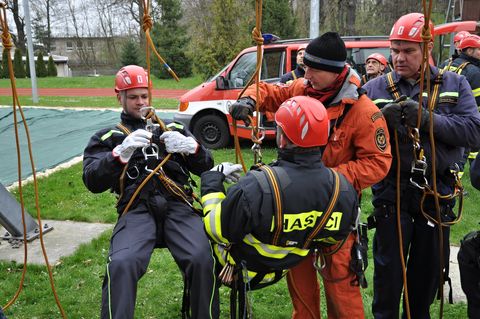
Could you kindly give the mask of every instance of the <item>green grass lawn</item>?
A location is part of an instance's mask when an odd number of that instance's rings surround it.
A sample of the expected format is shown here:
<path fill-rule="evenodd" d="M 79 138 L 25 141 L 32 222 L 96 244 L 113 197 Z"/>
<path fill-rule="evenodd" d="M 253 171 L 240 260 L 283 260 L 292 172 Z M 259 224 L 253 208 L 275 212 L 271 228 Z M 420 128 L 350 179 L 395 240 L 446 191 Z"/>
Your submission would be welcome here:
<path fill-rule="evenodd" d="M 64 258 L 53 268 L 56 287 L 61 302 L 69 318 L 98 318 L 101 294 L 101 289 L 109 243 L 110 232 L 108 231 L 97 239 L 88 244 L 83 245 L 71 256 Z M 39 180 L 40 202 L 43 218 L 50 219 L 114 223 L 117 217 L 114 207 L 115 199 L 111 193 L 93 194 L 87 191 L 81 180 L 81 163 L 72 167 L 55 173 L 50 176 Z M 180 318 L 183 283 L 180 272 L 166 249 L 155 251 L 147 273 L 139 283 L 136 313 L 136 318 Z M 60 317 L 51 292 L 45 267 L 37 266 L 29 266 L 23 292 L 15 304 L 6 311 L 7 318 L 32 318 L 47 319 Z M 255 318 L 278 319 L 291 317 L 291 305 L 285 281 L 283 280 L 273 286 L 251 293 Z M 452 243 L 457 245 L 464 234 L 471 230 L 478 228 L 478 218 L 475 217 L 476 205 L 480 198 L 480 193 L 470 186 L 467 171 L 464 181 L 469 194 L 465 202 L 465 217 L 460 224 L 452 228 Z M 17 289 L 22 269 L 21 264 L 0 262 L 0 305 L 5 305 Z M 370 258 L 367 273 L 369 288 L 362 290 L 367 318 L 373 318 L 371 313 L 373 264 L 370 247 Z M 444 318 L 466 318 L 466 305 L 462 303 L 453 305 L 445 304 Z M 235 156 L 231 149 L 214 150 L 215 162 L 235 161 Z M 229 289 L 221 287 L 221 302 L 222 318 L 229 318 Z M 32 184 L 28 184 L 24 188 L 26 207 L 29 212 L 34 212 Z M 370 191 L 365 191 L 363 198 L 363 220 L 371 212 L 370 200 L 371 196 Z M 263 150 L 264 161 L 268 162 L 275 158 L 276 152 L 272 146 Z M 244 150 L 246 163 L 251 165 L 253 158 L 247 144 Z M 438 317 L 438 302 L 432 308 L 432 318 Z M 325 317 L 325 300 L 322 296 L 323 317 Z"/>
<path fill-rule="evenodd" d="M 39 103 L 33 103 L 31 96 L 19 96 L 20 105 L 25 106 L 40 106 L 63 107 L 117 107 L 118 103 L 113 91 L 115 76 L 101 76 L 97 77 L 80 77 L 58 78 L 38 78 L 37 86 L 40 88 L 112 88 L 112 97 L 71 96 L 73 97 L 55 96 L 39 96 Z M 182 78 L 179 83 L 172 79 L 158 79 L 153 76 L 153 89 L 190 89 L 204 82 L 200 76 L 192 76 L 194 77 Z M 159 109 L 177 109 L 179 100 L 170 98 L 153 98 L 152 105 Z M 17 88 L 31 88 L 31 79 L 26 79 L 16 79 Z M 0 96 L 0 105 L 12 105 L 12 96 Z M 10 79 L 0 79 L 0 88 L 10 87 Z"/>
<path fill-rule="evenodd" d="M 37 87 L 40 88 L 111 88 L 113 89 L 115 81 L 115 76 L 111 75 L 111 76 L 85 77 L 55 77 L 37 78 Z M 204 81 L 200 76 L 194 76 L 186 78 L 181 78 L 179 83 L 172 79 L 158 79 L 153 76 L 152 79 L 154 89 L 190 89 L 198 85 Z M 27 78 L 22 79 L 16 79 L 16 86 L 19 88 L 31 88 L 31 79 Z M 10 87 L 10 79 L 0 79 L 0 87 Z"/>

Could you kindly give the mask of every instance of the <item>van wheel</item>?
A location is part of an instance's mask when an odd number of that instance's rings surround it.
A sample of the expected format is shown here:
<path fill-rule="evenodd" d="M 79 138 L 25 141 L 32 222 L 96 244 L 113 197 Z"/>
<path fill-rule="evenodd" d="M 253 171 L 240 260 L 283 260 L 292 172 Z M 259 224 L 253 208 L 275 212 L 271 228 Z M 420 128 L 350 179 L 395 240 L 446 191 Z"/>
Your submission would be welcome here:
<path fill-rule="evenodd" d="M 193 134 L 201 143 L 204 146 L 211 149 L 224 148 L 229 144 L 230 140 L 230 136 L 227 123 L 223 119 L 216 115 L 207 115 L 198 119 L 194 124 Z"/>

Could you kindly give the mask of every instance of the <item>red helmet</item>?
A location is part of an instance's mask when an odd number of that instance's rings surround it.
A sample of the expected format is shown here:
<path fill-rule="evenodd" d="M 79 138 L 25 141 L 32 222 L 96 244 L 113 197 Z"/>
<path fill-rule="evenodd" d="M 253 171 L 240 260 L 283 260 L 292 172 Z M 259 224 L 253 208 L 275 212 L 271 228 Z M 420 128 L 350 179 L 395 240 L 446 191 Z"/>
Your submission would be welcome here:
<path fill-rule="evenodd" d="M 313 98 L 305 96 L 296 96 L 284 101 L 275 114 L 275 120 L 278 126 L 281 127 L 284 133 L 292 143 L 300 147 L 306 148 L 326 145 L 328 141 L 329 127 L 329 121 L 326 109 L 321 102 Z"/>
<path fill-rule="evenodd" d="M 425 19 L 423 14 L 419 13 L 411 13 L 403 16 L 398 19 L 393 26 L 389 37 L 389 41 L 396 40 L 415 42 L 424 42 L 421 36 L 424 23 Z M 429 24 L 433 42 L 433 36 L 434 26 L 431 20 Z"/>
<path fill-rule="evenodd" d="M 458 47 L 458 49 L 462 50 L 468 48 L 480 48 L 480 36 L 471 34 L 469 35 L 464 37 L 461 41 Z"/>
<path fill-rule="evenodd" d="M 300 44 L 297 49 L 297 52 L 303 50 L 305 50 L 308 44 L 309 43 L 303 43 L 305 44 Z"/>
<path fill-rule="evenodd" d="M 467 31 L 458 31 L 460 32 L 456 33 L 453 39 L 454 44 L 455 43 L 460 41 L 467 36 L 468 36 L 471 34 Z"/>
<path fill-rule="evenodd" d="M 370 59 L 373 59 L 377 61 L 382 64 L 382 65 L 387 66 L 387 59 L 381 54 L 378 53 L 374 53 L 367 57 L 366 62 Z"/>
<path fill-rule="evenodd" d="M 123 67 L 117 72 L 115 80 L 115 92 L 136 88 L 148 88 L 148 78 L 147 73 L 142 67 L 135 65 L 128 65 Z"/>

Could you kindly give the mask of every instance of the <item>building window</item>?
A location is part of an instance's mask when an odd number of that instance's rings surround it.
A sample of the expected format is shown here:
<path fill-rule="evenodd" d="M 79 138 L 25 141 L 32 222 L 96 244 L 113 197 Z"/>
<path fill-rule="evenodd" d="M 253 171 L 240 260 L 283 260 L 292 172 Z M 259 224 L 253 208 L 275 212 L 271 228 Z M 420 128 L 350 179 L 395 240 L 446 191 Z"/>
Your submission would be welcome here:
<path fill-rule="evenodd" d="M 88 40 L 87 45 L 89 49 L 93 49 L 94 47 L 93 41 L 92 40 Z"/>
<path fill-rule="evenodd" d="M 74 47 L 73 49 L 73 42 L 71 41 L 66 41 L 66 47 L 67 51 L 73 51 Z"/>

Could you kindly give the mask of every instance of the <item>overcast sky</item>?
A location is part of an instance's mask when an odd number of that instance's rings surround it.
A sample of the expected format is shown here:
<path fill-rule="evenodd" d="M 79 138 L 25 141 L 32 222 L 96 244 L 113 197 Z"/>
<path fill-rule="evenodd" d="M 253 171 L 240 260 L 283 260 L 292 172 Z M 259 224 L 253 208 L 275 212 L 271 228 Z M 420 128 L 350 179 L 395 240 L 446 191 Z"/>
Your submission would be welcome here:
<path fill-rule="evenodd" d="M 81 36 L 98 36 L 103 35 L 100 25 L 100 19 L 98 11 L 96 7 L 96 0 L 58 0 L 55 9 L 51 14 L 51 30 L 53 36 L 75 36 L 75 31 L 72 14 L 69 8 L 69 1 L 73 5 L 76 22 Z M 112 19 L 117 21 L 114 24 L 114 31 L 115 35 L 126 34 L 139 31 L 136 22 L 132 20 L 130 16 L 124 13 L 108 11 L 106 14 L 111 16 Z M 42 9 L 43 0 L 37 0 L 34 2 L 30 0 L 30 14 L 32 21 L 36 16 L 34 8 L 39 5 Z M 10 11 L 7 12 L 8 18 L 9 28 L 12 33 L 16 33 L 16 27 Z M 21 15 L 24 16 L 23 6 L 24 0 L 19 0 Z M 45 25 L 47 25 L 46 17 L 42 20 Z"/>

